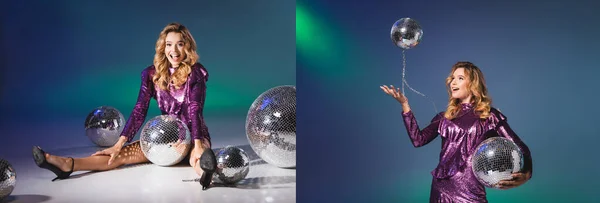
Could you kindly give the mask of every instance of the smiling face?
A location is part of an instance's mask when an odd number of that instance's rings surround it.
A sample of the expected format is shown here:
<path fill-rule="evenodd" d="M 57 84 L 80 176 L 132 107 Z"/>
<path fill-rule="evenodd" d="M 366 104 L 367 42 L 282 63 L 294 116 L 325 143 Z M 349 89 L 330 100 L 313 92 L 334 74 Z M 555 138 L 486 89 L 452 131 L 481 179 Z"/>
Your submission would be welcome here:
<path fill-rule="evenodd" d="M 451 77 L 450 86 L 451 94 L 452 98 L 458 99 L 463 103 L 469 103 L 471 98 L 472 94 L 470 90 L 469 83 L 470 83 L 468 75 L 465 72 L 464 68 L 457 68 L 454 72 Z"/>
<path fill-rule="evenodd" d="M 179 65 L 183 60 L 186 57 L 184 49 L 184 42 L 181 33 L 173 32 L 171 32 L 167 34 L 165 41 L 165 46 L 164 53 L 173 68 L 179 67 Z"/>

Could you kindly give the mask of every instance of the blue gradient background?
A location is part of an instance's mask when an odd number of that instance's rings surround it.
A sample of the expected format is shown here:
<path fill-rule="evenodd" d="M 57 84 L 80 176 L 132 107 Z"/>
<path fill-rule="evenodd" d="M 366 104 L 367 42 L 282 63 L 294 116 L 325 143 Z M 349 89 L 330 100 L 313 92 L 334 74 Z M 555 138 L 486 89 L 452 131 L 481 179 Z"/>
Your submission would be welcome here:
<path fill-rule="evenodd" d="M 51 118 L 84 117 L 94 108 L 101 105 L 109 105 L 118 108 L 127 117 L 131 111 L 139 92 L 141 71 L 152 63 L 155 52 L 155 44 L 161 30 L 170 22 L 179 22 L 188 27 L 196 41 L 201 62 L 208 70 L 210 75 L 204 112 L 207 116 L 244 115 L 253 101 L 261 92 L 278 85 L 295 84 L 294 1 L 261 0 L 252 2 L 227 0 L 221 1 L 74 1 L 5 1 L 0 9 L 2 15 L 1 48 L 3 56 L 0 95 L 0 111 L 13 117 L 38 118 L 43 121 Z M 154 100 L 149 113 L 160 114 Z"/>
<path fill-rule="evenodd" d="M 481 68 L 485 75 L 494 106 L 504 113 L 513 129 L 529 147 L 533 154 L 534 172 L 532 180 L 521 187 L 505 191 L 488 189 L 488 201 L 493 202 L 597 202 L 598 183 L 600 166 L 596 149 L 600 141 L 597 115 L 600 111 L 597 107 L 599 86 L 600 42 L 599 3 L 587 2 L 571 3 L 567 1 L 383 1 L 350 1 L 297 0 L 296 4 L 297 28 L 298 135 L 301 135 L 298 154 L 298 195 L 298 202 L 428 202 L 432 175 L 430 173 L 438 163 L 441 141 L 439 137 L 428 145 L 415 149 L 410 143 L 401 116 L 401 106 L 378 88 L 385 84 L 400 87 L 402 74 L 402 50 L 394 46 L 389 35 L 392 24 L 400 18 L 409 17 L 416 19 L 424 30 L 422 42 L 417 47 L 406 51 L 406 77 L 412 87 L 430 97 L 436 104 L 439 111 L 444 110 L 448 102 L 444 82 L 453 64 L 463 60 L 472 61 Z M 435 114 L 434 107 L 429 100 L 406 89 L 411 106 L 423 129 Z"/>

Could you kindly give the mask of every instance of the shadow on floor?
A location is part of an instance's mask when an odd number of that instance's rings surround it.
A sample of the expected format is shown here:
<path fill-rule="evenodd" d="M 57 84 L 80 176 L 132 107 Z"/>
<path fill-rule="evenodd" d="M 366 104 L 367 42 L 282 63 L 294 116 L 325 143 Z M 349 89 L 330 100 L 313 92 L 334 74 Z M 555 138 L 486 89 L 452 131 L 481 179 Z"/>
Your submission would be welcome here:
<path fill-rule="evenodd" d="M 38 203 L 50 200 L 50 198 L 49 196 L 41 195 L 36 195 L 29 194 L 25 195 L 11 195 L 1 200 L 0 203 L 26 202 L 29 203 Z"/>
<path fill-rule="evenodd" d="M 268 189 L 287 188 L 292 188 L 296 186 L 285 185 L 285 184 L 294 183 L 296 182 L 296 176 L 272 176 L 270 177 L 261 177 L 247 178 L 240 181 L 234 184 L 225 184 L 219 181 L 216 181 L 212 183 L 210 188 L 221 187 L 233 188 L 246 189 L 263 189 L 270 188 Z M 185 182 L 197 182 L 198 185 L 200 181 L 199 178 L 191 180 L 182 180 Z"/>

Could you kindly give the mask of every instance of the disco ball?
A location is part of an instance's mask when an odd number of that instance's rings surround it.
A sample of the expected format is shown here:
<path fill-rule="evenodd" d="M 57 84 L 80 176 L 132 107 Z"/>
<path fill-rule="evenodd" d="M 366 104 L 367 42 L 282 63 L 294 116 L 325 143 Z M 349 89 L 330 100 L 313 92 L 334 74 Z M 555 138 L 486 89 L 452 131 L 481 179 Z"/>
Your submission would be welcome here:
<path fill-rule="evenodd" d="M 511 173 L 520 172 L 524 164 L 524 157 L 519 147 L 514 142 L 502 137 L 493 137 L 485 140 L 477 146 L 476 150 L 471 159 L 473 172 L 477 178 L 484 186 L 492 188 L 500 188 L 497 184 L 499 181 L 512 179 Z"/>
<path fill-rule="evenodd" d="M 123 130 L 125 123 L 125 119 L 121 112 L 116 109 L 112 107 L 106 106 L 102 106 L 95 109 L 89 113 L 85 121 L 85 126 L 86 134 L 90 140 L 99 146 L 105 147 L 112 146 L 119 140 L 120 135 Z"/>
<path fill-rule="evenodd" d="M 423 35 L 423 31 L 421 27 L 417 21 L 411 18 L 401 18 L 393 24 L 390 34 L 392 40 L 395 45 L 405 50 L 413 48 L 418 45 L 421 41 Z"/>
<path fill-rule="evenodd" d="M 227 146 L 219 151 L 216 156 L 217 164 L 217 168 L 216 172 L 218 180 L 222 181 L 223 183 L 230 184 L 234 184 L 245 178 L 249 172 L 249 158 L 245 151 L 237 147 L 231 146 Z"/>
<path fill-rule="evenodd" d="M 295 86 L 279 86 L 270 89 L 258 96 L 249 109 L 246 120 L 246 134 L 252 148 L 257 154 L 260 157 L 268 163 L 281 168 L 296 168 L 296 90 Z"/>
<path fill-rule="evenodd" d="M 0 201 L 11 194 L 15 187 L 16 183 L 16 173 L 14 169 L 11 164 L 7 161 L 3 159 L 0 159 Z"/>
<path fill-rule="evenodd" d="M 191 145 L 191 136 L 188 128 L 182 121 L 175 117 L 170 115 L 163 115 L 152 118 L 145 124 L 140 135 L 140 143 L 142 151 L 148 160 L 160 166 L 171 166 L 177 164 L 187 155 Z"/>

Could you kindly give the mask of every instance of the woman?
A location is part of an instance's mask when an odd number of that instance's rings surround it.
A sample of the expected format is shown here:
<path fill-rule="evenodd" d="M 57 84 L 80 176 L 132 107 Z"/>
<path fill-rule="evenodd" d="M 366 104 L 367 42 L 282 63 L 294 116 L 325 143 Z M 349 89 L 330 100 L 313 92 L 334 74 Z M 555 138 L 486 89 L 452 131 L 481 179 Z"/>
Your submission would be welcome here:
<path fill-rule="evenodd" d="M 532 177 L 532 161 L 529 149 L 511 129 L 508 124 L 505 116 L 491 105 L 483 75 L 479 68 L 470 62 L 459 62 L 453 66 L 450 74 L 446 80 L 446 84 L 449 95 L 449 103 L 446 111 L 436 115 L 428 126 L 421 130 L 417 124 L 415 116 L 411 110 L 406 97 L 400 93 L 399 88 L 380 86 L 383 91 L 397 100 L 402 105 L 403 111 L 402 116 L 409 136 L 414 146 L 419 147 L 429 143 L 440 134 L 442 138 L 442 150 L 440 154 L 440 161 L 436 169 L 431 172 L 433 176 L 430 197 L 430 202 L 487 202 L 485 188 L 476 178 L 471 169 L 470 159 L 476 148 L 483 140 L 496 136 L 501 136 L 513 141 L 520 147 L 525 158 L 525 164 L 522 172 L 512 174 L 513 179 L 499 182 L 499 187 L 504 190 L 522 185 Z"/>
<path fill-rule="evenodd" d="M 40 147 L 33 147 L 33 153 L 37 166 L 53 171 L 58 176 L 54 180 L 68 178 L 73 171 L 101 171 L 110 170 L 126 164 L 148 163 L 150 161 L 142 154 L 139 141 L 124 145 L 131 141 L 142 125 L 146 117 L 151 97 L 156 99 L 162 114 L 174 115 L 188 125 L 193 142 L 191 146 L 178 145 L 179 150 L 190 147 L 189 162 L 198 175 L 210 182 L 214 168 L 214 154 L 212 154 L 210 136 L 203 118 L 203 112 L 208 74 L 206 69 L 197 61 L 199 57 L 196 51 L 196 43 L 188 29 L 183 25 L 176 23 L 171 23 L 164 28 L 160 34 L 155 47 L 156 51 L 153 64 L 142 71 L 142 82 L 137 102 L 117 143 L 112 147 L 99 151 L 88 157 L 76 158 L 54 156 L 44 152 Z M 201 156 L 209 157 L 202 161 L 210 166 L 202 167 L 197 163 Z M 204 155 L 205 150 L 208 155 Z"/>

